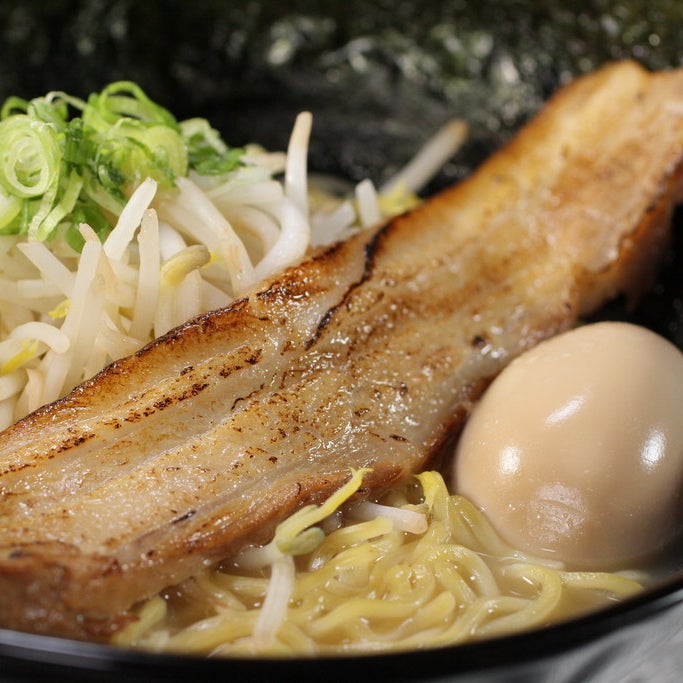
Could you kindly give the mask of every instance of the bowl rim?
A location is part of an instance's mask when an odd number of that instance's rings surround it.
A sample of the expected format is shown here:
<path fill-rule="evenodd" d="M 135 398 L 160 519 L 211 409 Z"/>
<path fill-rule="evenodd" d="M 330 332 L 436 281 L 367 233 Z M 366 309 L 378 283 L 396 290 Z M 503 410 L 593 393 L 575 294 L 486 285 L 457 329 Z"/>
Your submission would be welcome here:
<path fill-rule="evenodd" d="M 319 679 L 323 669 L 327 680 L 377 680 L 377 676 L 391 675 L 391 680 L 418 681 L 465 674 L 493 672 L 502 668 L 537 665 L 548 660 L 554 660 L 619 634 L 629 627 L 641 625 L 683 603 L 683 571 L 626 600 L 569 620 L 519 633 L 433 648 L 360 654 L 329 654 L 298 657 L 281 656 L 212 658 L 195 655 L 153 652 L 120 648 L 113 645 L 0 629 L 0 669 L 27 673 L 47 670 L 89 673 L 94 674 L 162 676 L 167 680 L 181 677 L 225 674 L 264 677 L 282 679 L 296 676 L 298 681 Z"/>

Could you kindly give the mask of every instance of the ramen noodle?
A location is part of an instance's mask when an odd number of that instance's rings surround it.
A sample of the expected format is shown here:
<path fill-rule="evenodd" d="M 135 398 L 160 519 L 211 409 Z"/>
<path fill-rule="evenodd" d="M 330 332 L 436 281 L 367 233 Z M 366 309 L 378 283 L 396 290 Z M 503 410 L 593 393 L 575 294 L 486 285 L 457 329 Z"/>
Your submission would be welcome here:
<path fill-rule="evenodd" d="M 318 527 L 306 527 L 307 539 L 315 538 L 316 547 L 298 556 L 297 552 L 310 541 L 287 536 L 286 525 L 296 525 L 302 514 L 311 516 L 310 508 L 297 513 L 279 527 L 275 538 L 292 553 L 273 553 L 273 545 L 237 556 L 235 564 L 213 569 L 140 606 L 138 619 L 114 637 L 115 644 L 154 650 L 219 655 L 303 655 L 416 649 L 492 637 L 542 626 L 621 600 L 642 589 L 634 574 L 564 570 L 562 563 L 539 560 L 511 548 L 501 540 L 480 511 L 460 495 L 450 495 L 440 475 L 431 471 L 418 474 L 415 481 L 392 493 L 389 505 L 343 503 L 360 486 L 362 471 L 332 498 L 333 513 L 323 509 L 324 518 L 315 521 L 336 527 L 325 535 Z M 269 563 L 262 571 L 248 571 L 254 564 L 259 552 Z"/>

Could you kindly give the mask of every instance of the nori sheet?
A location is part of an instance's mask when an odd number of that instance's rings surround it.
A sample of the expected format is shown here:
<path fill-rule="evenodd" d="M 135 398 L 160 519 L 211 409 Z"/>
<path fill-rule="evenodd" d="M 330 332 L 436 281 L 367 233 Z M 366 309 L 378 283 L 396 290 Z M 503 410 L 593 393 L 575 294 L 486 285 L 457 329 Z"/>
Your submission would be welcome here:
<path fill-rule="evenodd" d="M 634 57 L 653 69 L 682 64 L 683 10 L 680 0 L 478 1 L 451 0 L 377 1 L 360 0 L 237 2 L 202 0 L 4 0 L 0 5 L 0 100 L 12 93 L 30 98 L 58 88 L 82 96 L 116 79 L 133 79 L 180 117 L 206 115 L 235 145 L 255 139 L 273 148 L 284 147 L 295 113 L 308 108 L 315 113 L 312 166 L 357 179 L 368 176 L 378 180 L 392 172 L 430 132 L 450 116 L 465 116 L 475 128 L 463 165 L 448 166 L 441 184 L 464 174 L 542 104 L 557 85 L 610 59 Z"/>

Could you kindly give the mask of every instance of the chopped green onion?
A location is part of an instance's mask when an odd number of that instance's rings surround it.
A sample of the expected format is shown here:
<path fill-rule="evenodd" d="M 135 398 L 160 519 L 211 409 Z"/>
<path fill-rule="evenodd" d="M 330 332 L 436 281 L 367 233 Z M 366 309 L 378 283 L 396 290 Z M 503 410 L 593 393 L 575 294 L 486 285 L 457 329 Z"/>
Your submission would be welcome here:
<path fill-rule="evenodd" d="M 194 118 L 180 123 L 182 134 L 188 145 L 188 155 L 190 167 L 201 175 L 222 175 L 228 173 L 238 167 L 240 163 L 240 159 L 244 152 L 242 148 L 229 149 L 216 130 L 212 128 L 206 119 Z"/>
<path fill-rule="evenodd" d="M 22 206 L 22 202 L 16 196 L 6 196 L 4 193 L 0 192 L 0 234 L 3 234 L 7 232 L 6 228 L 15 218 L 21 210 Z"/>
<path fill-rule="evenodd" d="M 18 198 L 30 198 L 42 195 L 57 182 L 62 155 L 57 132 L 50 124 L 35 120 L 25 114 L 18 114 L 0 123 L 0 185 L 5 192 Z"/>
<path fill-rule="evenodd" d="M 29 101 L 16 97 L 7 98 L 0 111 L 0 234 L 26 234 L 29 239 L 47 240 L 63 225 L 67 242 L 76 249 L 82 248 L 83 240 L 78 229 L 79 222 L 88 222 L 102 240 L 106 238 L 131 193 L 146 178 L 151 177 L 163 188 L 172 188 L 177 178 L 187 175 L 190 170 L 202 175 L 226 175 L 241 166 L 242 149 L 229 148 L 204 118 L 178 122 L 168 110 L 152 101 L 137 84 L 127 81 L 111 83 L 85 101 L 62 92 L 54 92 Z"/>

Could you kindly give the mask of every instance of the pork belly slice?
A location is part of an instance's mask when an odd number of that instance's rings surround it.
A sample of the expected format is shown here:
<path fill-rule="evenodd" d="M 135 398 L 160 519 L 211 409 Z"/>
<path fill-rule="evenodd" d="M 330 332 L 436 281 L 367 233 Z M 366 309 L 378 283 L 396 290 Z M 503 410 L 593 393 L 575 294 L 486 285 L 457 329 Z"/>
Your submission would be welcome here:
<path fill-rule="evenodd" d="M 672 208 L 682 195 L 683 121 L 683 70 L 650 74 L 632 62 L 611 65 L 562 89 L 533 121 L 468 180 L 440 194 L 415 211 L 322 252 L 263 285 L 225 309 L 195 318 L 132 356 L 117 362 L 60 400 L 37 411 L 2 433 L 0 452 L 0 627 L 81 638 L 105 639 L 128 621 L 132 604 L 190 576 L 248 544 L 268 540 L 276 524 L 304 503 L 319 502 L 348 479 L 350 467 L 372 467 L 362 493 L 377 491 L 428 465 L 446 439 L 460 428 L 474 400 L 510 360 L 539 341 L 568 328 L 619 292 L 632 297 L 647 286 L 666 247 Z"/>

